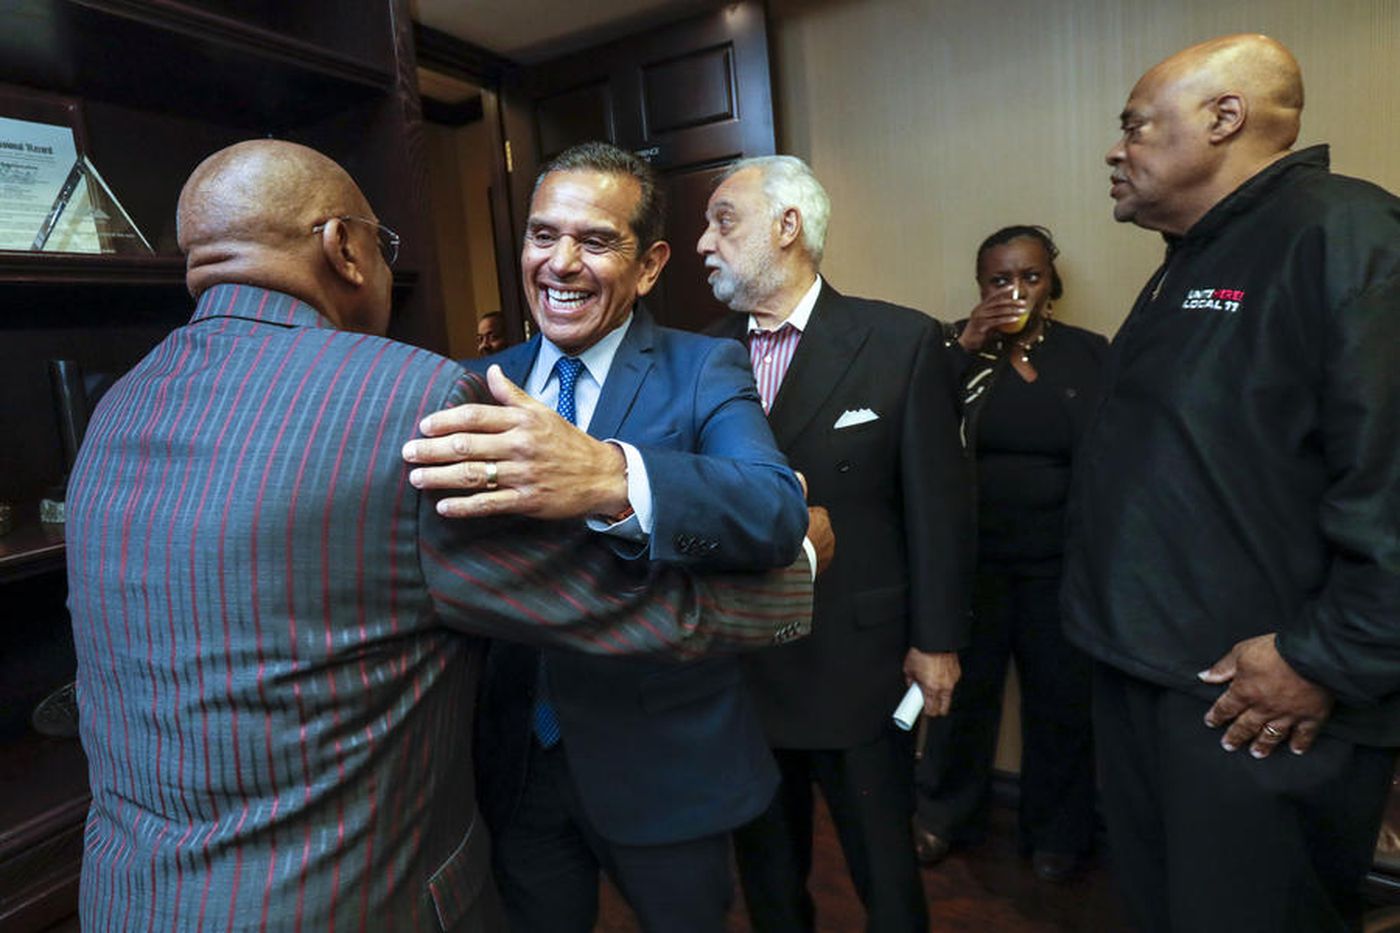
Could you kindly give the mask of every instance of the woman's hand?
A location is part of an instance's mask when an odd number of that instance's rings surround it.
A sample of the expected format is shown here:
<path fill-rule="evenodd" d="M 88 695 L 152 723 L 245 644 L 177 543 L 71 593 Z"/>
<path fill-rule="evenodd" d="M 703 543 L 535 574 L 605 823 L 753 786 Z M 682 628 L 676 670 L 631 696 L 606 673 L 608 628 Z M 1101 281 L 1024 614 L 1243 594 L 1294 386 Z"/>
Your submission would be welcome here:
<path fill-rule="evenodd" d="M 969 352 L 977 351 L 984 345 L 990 332 L 1002 325 L 1012 324 L 1029 311 L 1026 299 L 1012 298 L 1013 291 L 1003 290 L 987 296 L 970 313 L 968 321 L 958 338 L 959 344 Z"/>

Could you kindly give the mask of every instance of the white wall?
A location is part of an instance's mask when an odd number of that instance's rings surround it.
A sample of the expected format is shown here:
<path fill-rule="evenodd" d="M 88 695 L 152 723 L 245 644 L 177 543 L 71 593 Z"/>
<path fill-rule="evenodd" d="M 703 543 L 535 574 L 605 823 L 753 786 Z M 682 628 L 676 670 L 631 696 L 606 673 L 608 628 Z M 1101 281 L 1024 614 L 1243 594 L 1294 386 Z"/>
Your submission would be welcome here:
<path fill-rule="evenodd" d="M 1159 236 L 1112 222 L 1103 154 L 1116 137 L 1119 113 L 1135 79 L 1156 61 L 1195 41 L 1230 32 L 1262 31 L 1288 44 L 1301 63 L 1307 94 L 1300 145 L 1329 141 L 1336 171 L 1363 176 L 1400 192 L 1400 0 L 950 0 L 773 0 L 770 15 L 780 150 L 807 158 L 830 191 L 834 209 L 825 270 L 840 289 L 908 304 L 945 319 L 964 316 L 975 302 L 972 261 L 983 236 L 1008 223 L 1044 223 L 1057 234 L 1067 291 L 1057 313 L 1111 335 L 1162 253 Z"/>
<path fill-rule="evenodd" d="M 907 304 L 949 321 L 966 315 L 976 301 L 973 273 L 976 246 L 988 233 L 1010 223 L 1040 223 L 1054 230 L 1067 291 L 1055 314 L 1111 336 L 1163 253 L 1160 236 L 1112 221 L 1104 153 L 1117 136 L 1119 114 L 1134 81 L 1151 65 L 1189 44 L 1226 33 L 1257 30 L 1285 42 L 1301 62 L 1306 100 L 1299 146 L 1330 142 L 1335 171 L 1362 176 L 1400 193 L 1400 0 L 830 0 L 769 0 L 779 150 L 807 158 L 832 195 L 833 214 L 824 270 L 840 290 Z M 1015 728 L 1003 730 L 997 767 L 1015 770 L 1020 762 Z M 1018 702 L 1013 680 L 1008 706 Z"/>

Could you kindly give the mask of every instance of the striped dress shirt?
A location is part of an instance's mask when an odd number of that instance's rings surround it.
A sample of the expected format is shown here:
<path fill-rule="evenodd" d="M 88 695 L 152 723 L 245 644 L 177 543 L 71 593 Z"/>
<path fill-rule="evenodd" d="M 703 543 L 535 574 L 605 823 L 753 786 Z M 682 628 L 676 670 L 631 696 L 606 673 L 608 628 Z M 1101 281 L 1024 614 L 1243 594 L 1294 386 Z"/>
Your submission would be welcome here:
<path fill-rule="evenodd" d="M 764 412 L 769 413 L 780 391 L 784 379 L 823 286 L 821 277 L 817 277 L 778 328 L 769 330 L 759 327 L 754 315 L 748 315 L 747 332 L 751 363 Z"/>
<path fill-rule="evenodd" d="M 789 323 L 785 323 L 775 330 L 754 329 L 749 332 L 749 350 L 756 383 L 764 412 L 768 413 L 771 409 L 801 337 L 801 331 Z"/>
<path fill-rule="evenodd" d="M 753 647 L 810 617 L 810 583 L 804 563 L 774 575 L 695 578 L 671 569 L 626 566 L 579 526 L 520 521 L 452 522 L 435 515 L 432 499 L 411 487 L 398 451 L 424 413 L 472 399 L 476 384 L 454 363 L 418 348 L 332 328 L 314 309 L 285 294 L 229 284 L 205 292 L 190 323 L 176 330 L 106 394 L 94 415 L 69 487 L 67 541 L 82 736 L 93 797 L 87 823 L 80 898 L 83 929 L 318 930 L 491 929 L 487 846 L 477 823 L 470 751 L 480 640 L 462 633 L 529 641 L 600 653 L 662 652 L 686 657 L 716 647 Z"/>

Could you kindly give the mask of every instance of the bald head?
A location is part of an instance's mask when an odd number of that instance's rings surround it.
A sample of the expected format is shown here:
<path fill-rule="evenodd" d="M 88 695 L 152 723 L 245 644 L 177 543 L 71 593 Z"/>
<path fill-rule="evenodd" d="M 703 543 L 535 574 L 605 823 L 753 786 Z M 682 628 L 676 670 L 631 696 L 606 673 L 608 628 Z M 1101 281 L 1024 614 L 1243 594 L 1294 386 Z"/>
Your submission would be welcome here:
<path fill-rule="evenodd" d="M 1278 41 L 1260 34 L 1236 34 L 1208 40 L 1178 52 L 1149 70 L 1139 81 L 1139 86 L 1157 84 L 1186 99 L 1207 100 L 1230 94 L 1240 95 L 1248 103 L 1248 118 L 1241 131 L 1250 143 L 1276 153 L 1287 150 L 1297 138 L 1303 104 L 1303 85 L 1300 69 L 1292 54 Z"/>
<path fill-rule="evenodd" d="M 1183 50 L 1154 66 L 1137 81 L 1122 114 L 1123 136 L 1108 152 L 1116 219 L 1172 234 L 1182 234 L 1212 207 L 1250 177 L 1287 153 L 1298 136 L 1304 89 L 1297 62 L 1283 45 L 1257 33 L 1218 37 Z"/>
<path fill-rule="evenodd" d="M 187 259 L 187 286 L 195 297 L 214 285 L 235 281 L 290 293 L 312 304 L 336 324 L 346 329 L 378 331 L 387 323 L 388 273 L 375 267 L 379 262 L 373 226 L 340 221 L 343 217 L 375 218 L 359 187 L 336 162 L 308 147 L 281 140 L 250 140 L 220 150 L 198 165 L 181 191 L 177 212 L 177 240 Z M 384 309 L 375 307 L 382 297 Z"/>

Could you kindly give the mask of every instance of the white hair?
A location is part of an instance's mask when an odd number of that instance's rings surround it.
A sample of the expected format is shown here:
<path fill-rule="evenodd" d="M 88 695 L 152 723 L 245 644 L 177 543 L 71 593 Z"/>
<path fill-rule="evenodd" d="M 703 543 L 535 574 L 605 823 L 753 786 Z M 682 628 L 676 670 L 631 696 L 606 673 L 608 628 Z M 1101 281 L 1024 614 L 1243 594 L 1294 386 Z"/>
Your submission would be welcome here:
<path fill-rule="evenodd" d="M 803 245 L 814 265 L 819 266 L 822 259 L 830 212 L 830 201 L 828 195 L 807 164 L 799 158 L 789 155 L 774 155 L 742 159 L 730 165 L 721 177 L 719 183 L 739 172 L 749 168 L 756 168 L 761 173 L 762 187 L 774 219 L 779 218 L 786 209 L 796 208 L 802 217 Z"/>

